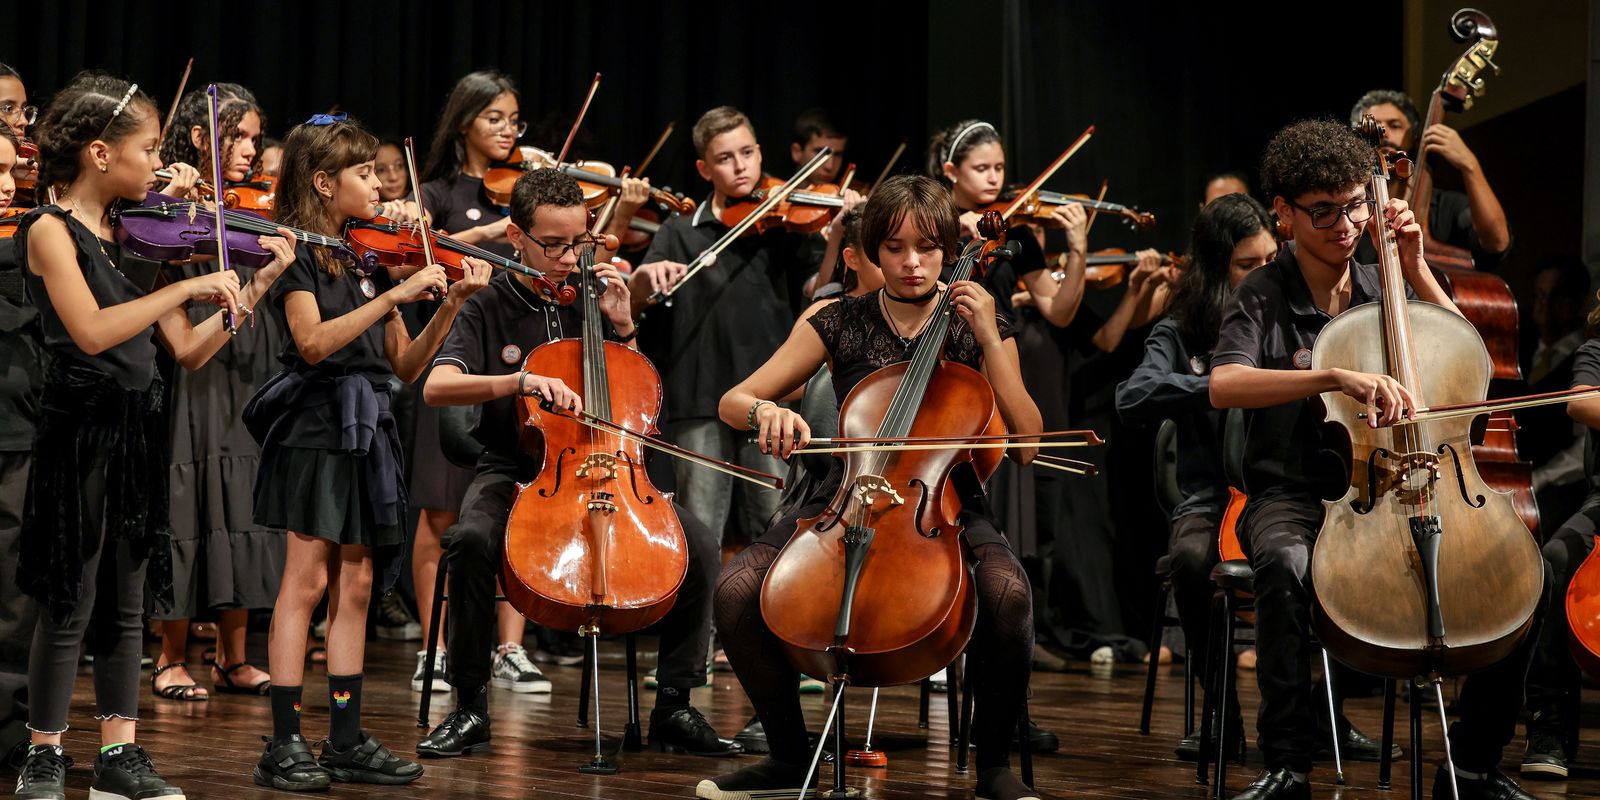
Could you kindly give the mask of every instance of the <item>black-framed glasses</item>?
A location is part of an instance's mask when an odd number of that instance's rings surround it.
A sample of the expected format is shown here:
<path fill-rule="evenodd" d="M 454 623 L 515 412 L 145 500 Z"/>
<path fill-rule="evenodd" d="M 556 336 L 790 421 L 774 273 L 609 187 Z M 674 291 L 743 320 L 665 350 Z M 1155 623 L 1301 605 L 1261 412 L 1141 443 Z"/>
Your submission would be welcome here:
<path fill-rule="evenodd" d="M 1345 205 L 1320 205 L 1314 208 L 1305 207 L 1291 200 L 1286 201 L 1293 207 L 1309 215 L 1314 229 L 1325 229 L 1333 227 L 1342 215 L 1354 225 L 1364 224 L 1374 216 L 1376 201 L 1369 199 L 1365 199 Z"/>
<path fill-rule="evenodd" d="M 39 109 L 33 105 L 20 106 L 13 102 L 0 103 L 0 117 L 10 119 L 21 118 L 25 124 L 32 125 L 38 119 Z"/>
<path fill-rule="evenodd" d="M 509 126 L 519 140 L 526 132 L 528 128 L 528 123 L 518 118 L 491 115 L 487 116 L 479 115 L 478 119 L 483 120 L 492 131 L 499 131 Z"/>
<path fill-rule="evenodd" d="M 598 240 L 592 236 L 585 236 L 575 241 L 569 243 L 563 242 L 544 242 L 529 235 L 528 238 L 531 243 L 540 247 L 547 258 L 554 260 L 562 259 L 568 252 L 575 252 L 586 246 L 597 244 Z"/>

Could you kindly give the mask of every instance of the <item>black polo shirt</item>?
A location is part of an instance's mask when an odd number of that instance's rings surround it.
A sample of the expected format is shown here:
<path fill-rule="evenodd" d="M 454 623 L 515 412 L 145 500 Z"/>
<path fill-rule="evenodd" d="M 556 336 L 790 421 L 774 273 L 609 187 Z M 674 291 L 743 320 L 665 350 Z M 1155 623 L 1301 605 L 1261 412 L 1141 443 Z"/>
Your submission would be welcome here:
<path fill-rule="evenodd" d="M 1475 268 L 1491 272 L 1501 263 L 1510 251 L 1510 247 L 1499 253 L 1490 253 L 1485 250 L 1473 225 L 1469 197 L 1462 191 L 1436 189 L 1432 194 L 1428 221 L 1429 233 L 1433 239 L 1441 243 L 1470 250 Z M 1355 258 L 1360 263 L 1376 263 L 1379 258 L 1369 236 L 1362 236 Z"/>
<path fill-rule="evenodd" d="M 1226 312 L 1211 363 L 1212 370 L 1228 363 L 1267 369 L 1309 369 L 1316 336 L 1333 317 L 1316 307 L 1290 244 L 1273 261 L 1249 274 L 1240 284 Z M 1337 433 L 1324 424 L 1325 412 L 1319 396 L 1300 401 L 1248 411 L 1243 470 L 1246 491 L 1253 496 L 1274 493 L 1312 493 L 1326 497 L 1336 496 L 1348 482 Z M 1378 266 L 1351 261 L 1351 307 L 1379 300 Z M 1417 297 L 1408 285 L 1405 292 L 1409 300 Z"/>
<path fill-rule="evenodd" d="M 481 290 L 465 301 L 434 360 L 434 365 L 451 364 L 472 375 L 505 375 L 519 372 L 528 355 L 541 344 L 561 338 L 581 338 L 583 319 L 581 303 L 563 306 L 547 302 L 508 272 L 500 272 Z M 481 415 L 473 430 L 473 436 L 491 452 L 516 459 L 520 455 L 517 397 L 501 397 L 483 404 Z M 608 338 L 615 338 L 608 322 L 605 326 Z M 576 392 L 583 395 L 583 386 L 570 386 Z"/>
<path fill-rule="evenodd" d="M 825 246 L 822 236 L 791 233 L 776 229 L 762 234 L 746 234 L 721 252 L 714 263 L 683 283 L 668 306 L 661 303 L 647 312 L 643 345 L 663 376 L 665 398 L 663 416 L 669 420 L 717 419 L 721 395 L 759 368 L 785 340 L 803 304 L 802 283 L 815 272 Z M 729 230 L 710 211 L 709 197 L 691 216 L 676 215 L 662 224 L 641 264 L 667 260 L 688 264 Z"/>
<path fill-rule="evenodd" d="M 1578 347 L 1573 360 L 1571 388 L 1584 386 L 1600 387 L 1600 338 L 1590 338 Z M 1600 489 L 1600 432 L 1589 428 L 1585 433 L 1585 471 L 1592 489 Z"/>

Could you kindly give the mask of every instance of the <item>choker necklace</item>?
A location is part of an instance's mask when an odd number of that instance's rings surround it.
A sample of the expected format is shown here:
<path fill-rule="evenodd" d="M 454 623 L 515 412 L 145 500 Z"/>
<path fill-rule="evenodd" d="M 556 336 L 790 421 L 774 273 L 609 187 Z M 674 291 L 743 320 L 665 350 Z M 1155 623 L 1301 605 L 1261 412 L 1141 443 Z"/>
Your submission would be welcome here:
<path fill-rule="evenodd" d="M 886 289 L 880 290 L 881 294 L 889 300 L 899 303 L 911 305 L 925 305 L 938 297 L 941 291 L 936 284 L 933 290 L 921 296 L 913 298 L 903 298 L 890 293 Z"/>

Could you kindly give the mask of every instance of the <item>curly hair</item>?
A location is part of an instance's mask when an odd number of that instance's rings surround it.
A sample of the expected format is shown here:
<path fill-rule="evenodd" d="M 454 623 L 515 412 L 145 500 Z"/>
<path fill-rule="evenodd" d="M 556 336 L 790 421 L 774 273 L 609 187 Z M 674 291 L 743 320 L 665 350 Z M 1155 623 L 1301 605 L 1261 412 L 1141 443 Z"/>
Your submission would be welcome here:
<path fill-rule="evenodd" d="M 274 219 L 280 224 L 327 235 L 337 235 L 336 225 L 328 209 L 328 202 L 316 189 L 313 176 L 320 171 L 334 176 L 344 169 L 374 160 L 379 144 L 378 139 L 353 118 L 325 125 L 301 124 L 292 129 L 284 139 L 281 169 L 276 185 Z M 329 275 L 339 276 L 344 266 L 328 255 L 323 248 L 314 248 L 316 265 Z"/>
<path fill-rule="evenodd" d="M 1268 143 L 1264 152 L 1260 172 L 1266 197 L 1281 197 L 1292 202 L 1311 192 L 1322 191 L 1335 194 L 1367 181 L 1371 171 L 1374 149 L 1348 126 L 1328 119 L 1298 121 L 1278 131 Z"/>
<path fill-rule="evenodd" d="M 164 163 L 186 163 L 199 169 L 203 175 L 210 176 L 209 129 L 209 109 L 206 90 L 198 89 L 186 93 L 180 101 L 177 111 L 161 145 L 160 156 Z M 265 128 L 265 117 L 253 94 L 243 86 L 231 83 L 219 83 L 218 88 L 218 118 L 219 138 L 223 143 L 222 161 L 225 165 L 233 155 L 232 148 L 243 118 L 250 112 L 256 112 Z M 202 147 L 194 147 L 190 133 L 192 128 L 197 126 L 209 133 L 203 137 Z M 261 149 L 258 134 L 257 151 Z"/>
<path fill-rule="evenodd" d="M 931 178 L 914 175 L 898 175 L 887 179 L 874 189 L 863 208 L 860 232 L 864 255 L 874 263 L 878 262 L 879 249 L 899 228 L 908 214 L 912 216 L 918 232 L 942 248 L 945 264 L 953 263 L 960 254 L 960 230 L 958 212 L 949 192 Z"/>
<path fill-rule="evenodd" d="M 974 148 L 985 144 L 1002 142 L 995 127 L 977 119 L 965 119 L 940 130 L 930 141 L 927 154 L 927 174 L 948 189 L 954 185 L 943 172 L 943 165 L 948 162 L 958 166 Z M 959 134 L 960 138 L 953 150 L 948 146 Z"/>
<path fill-rule="evenodd" d="M 55 95 L 45 109 L 36 127 L 35 143 L 39 150 L 39 182 L 45 186 L 64 186 L 78 179 L 81 168 L 80 155 L 95 140 L 116 143 L 132 133 L 147 119 L 153 118 L 158 112 L 152 99 L 127 81 L 99 71 L 84 71 L 75 76 L 69 84 Z"/>
<path fill-rule="evenodd" d="M 525 232 L 533 225 L 537 208 L 541 206 L 551 206 L 561 208 L 583 205 L 585 201 L 583 193 L 576 180 L 565 173 L 554 169 L 538 169 L 524 173 L 514 184 L 510 206 L 510 216 L 513 223 Z"/>
<path fill-rule="evenodd" d="M 1202 209 L 1193 226 L 1186 264 L 1172 297 L 1169 313 L 1178 325 L 1180 334 L 1191 352 L 1209 352 L 1215 344 L 1219 332 L 1223 311 L 1231 294 L 1229 275 L 1234 248 L 1241 242 L 1263 232 L 1271 234 L 1274 230 L 1274 222 L 1268 211 L 1256 200 L 1245 194 L 1233 193 L 1217 198 Z"/>

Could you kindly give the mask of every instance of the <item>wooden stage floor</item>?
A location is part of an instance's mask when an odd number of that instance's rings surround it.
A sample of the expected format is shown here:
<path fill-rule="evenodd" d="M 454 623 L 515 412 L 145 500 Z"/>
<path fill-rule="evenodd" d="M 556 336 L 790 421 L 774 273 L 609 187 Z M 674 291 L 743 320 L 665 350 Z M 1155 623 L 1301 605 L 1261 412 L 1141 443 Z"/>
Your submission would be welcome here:
<path fill-rule="evenodd" d="M 547 666 L 545 671 L 556 686 L 553 695 L 519 695 L 491 688 L 495 738 L 491 754 L 424 762 L 428 772 L 415 785 L 397 788 L 334 784 L 334 795 L 407 798 L 690 798 L 699 779 L 731 769 L 740 761 L 643 752 L 622 754 L 620 774 L 603 778 L 579 774 L 575 767 L 587 762 L 593 734 L 575 726 L 580 667 Z M 1033 720 L 1061 736 L 1061 751 L 1035 757 L 1036 784 L 1047 796 L 1097 798 L 1206 797 L 1206 789 L 1195 785 L 1193 764 L 1178 761 L 1172 752 L 1182 726 L 1182 667 L 1165 667 L 1160 680 L 1152 736 L 1140 736 L 1136 729 L 1144 675 L 1141 667 L 1091 668 L 1083 662 L 1071 662 L 1068 672 L 1034 674 Z M 267 698 L 218 695 L 203 704 L 151 699 L 146 672 L 140 736 L 164 776 L 195 798 L 246 800 L 288 796 L 253 784 L 249 774 L 271 725 Z M 916 687 L 884 690 L 874 740 L 891 758 L 887 770 L 854 770 L 850 781 L 873 799 L 971 798 L 971 778 L 955 774 L 943 695 L 934 695 L 929 730 L 918 730 Z M 372 642 L 370 646 L 364 699 L 365 725 L 398 753 L 414 758 L 416 694 L 408 688 L 415 643 Z M 67 746 L 78 761 L 69 778 L 69 797 L 84 797 L 91 780 L 95 739 L 88 668 L 80 672 Z M 726 737 L 733 735 L 752 713 L 732 673 L 717 672 L 712 687 L 695 691 L 694 703 Z M 1402 798 L 1409 763 L 1396 763 L 1397 791 L 1376 791 L 1377 764 L 1347 764 L 1347 787 L 1334 786 L 1331 763 L 1312 773 L 1318 798 Z M 1524 785 L 1540 797 L 1600 798 L 1600 734 L 1587 729 L 1572 782 Z M 607 747 L 615 748 L 626 715 L 620 641 L 602 643 L 602 683 Z M 306 734 L 314 740 L 326 732 L 325 672 L 321 667 L 307 672 Z M 1351 700 L 1347 709 L 1359 727 L 1376 737 L 1380 728 L 1381 700 Z M 1434 763 L 1442 756 L 1437 720 L 1426 723 L 1425 791 L 1431 787 Z M 869 692 L 858 689 L 850 698 L 852 741 L 864 733 Z M 1252 751 L 1252 766 L 1231 766 L 1228 784 L 1236 792 L 1256 773 L 1259 754 Z M 814 732 L 828 711 L 824 695 L 803 698 Z M 1253 719 L 1256 696 L 1253 672 L 1239 678 L 1247 719 Z M 1520 736 L 1507 750 L 1506 768 L 1513 771 L 1524 747 Z M 435 694 L 433 720 L 450 710 L 451 697 Z M 646 727 L 654 693 L 640 689 Z M 265 651 L 264 642 L 252 636 L 252 651 Z M 651 659 L 641 655 L 641 678 Z M 653 647 L 653 639 L 643 638 L 640 649 Z M 190 663 L 200 663 L 197 644 Z"/>

